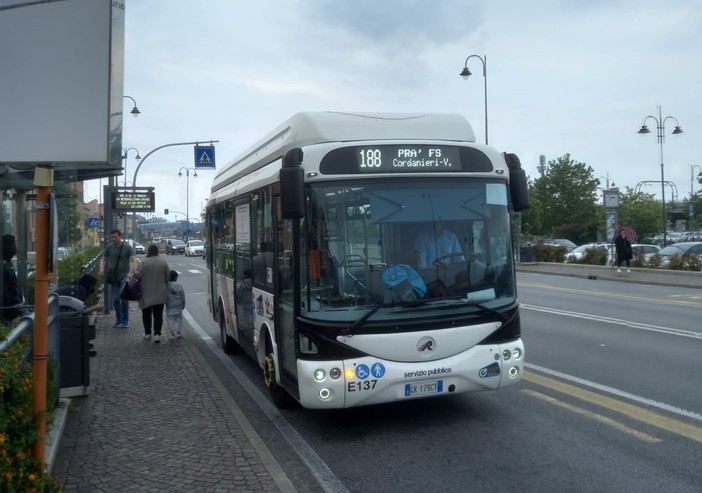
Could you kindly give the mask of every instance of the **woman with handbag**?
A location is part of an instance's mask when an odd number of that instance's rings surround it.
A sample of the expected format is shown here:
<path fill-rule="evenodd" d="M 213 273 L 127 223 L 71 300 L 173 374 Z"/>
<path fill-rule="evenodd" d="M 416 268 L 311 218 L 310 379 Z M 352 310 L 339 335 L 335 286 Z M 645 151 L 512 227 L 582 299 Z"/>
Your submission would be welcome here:
<path fill-rule="evenodd" d="M 153 339 L 155 343 L 159 343 L 163 324 L 163 310 L 168 298 L 168 288 L 167 284 L 170 280 L 170 269 L 167 262 L 159 257 L 158 245 L 150 244 L 147 250 L 147 256 L 141 263 L 134 276 L 140 281 L 141 293 L 139 304 L 142 311 L 142 319 L 145 332 L 143 338 L 149 340 L 152 336 L 152 322 L 153 324 Z"/>

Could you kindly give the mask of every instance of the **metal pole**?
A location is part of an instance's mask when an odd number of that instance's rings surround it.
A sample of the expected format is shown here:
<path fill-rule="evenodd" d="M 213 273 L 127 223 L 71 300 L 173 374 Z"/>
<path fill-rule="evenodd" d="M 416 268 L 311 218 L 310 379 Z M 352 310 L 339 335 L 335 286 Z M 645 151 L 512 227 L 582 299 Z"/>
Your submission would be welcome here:
<path fill-rule="evenodd" d="M 189 169 L 187 169 L 186 172 L 186 242 L 188 241 L 189 237 Z"/>
<path fill-rule="evenodd" d="M 667 246 L 667 226 L 666 215 L 665 192 L 664 166 L 663 147 L 665 132 L 664 122 L 662 118 L 662 110 L 661 105 L 657 105 L 658 115 L 658 139 L 660 147 L 661 184 L 662 196 L 662 212 L 663 234 L 663 247 Z"/>
<path fill-rule="evenodd" d="M 485 128 L 485 140 L 486 146 L 488 143 L 488 104 L 487 81 L 487 71 L 486 64 L 487 66 L 486 58 L 485 54 L 482 59 L 483 63 L 484 87 L 484 106 Z"/>

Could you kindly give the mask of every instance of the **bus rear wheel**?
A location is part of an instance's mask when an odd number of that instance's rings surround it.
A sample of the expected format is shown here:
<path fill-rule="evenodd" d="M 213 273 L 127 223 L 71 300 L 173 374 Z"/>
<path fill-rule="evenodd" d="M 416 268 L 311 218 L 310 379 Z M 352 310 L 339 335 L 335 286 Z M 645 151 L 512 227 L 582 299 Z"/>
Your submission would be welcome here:
<path fill-rule="evenodd" d="M 266 357 L 264 361 L 264 381 L 269 390 L 272 399 L 275 405 L 280 408 L 285 409 L 289 408 L 293 405 L 294 401 L 292 397 L 284 388 L 277 384 L 276 379 L 276 369 L 273 352 L 271 352 Z"/>
<path fill-rule="evenodd" d="M 240 348 L 239 344 L 232 338 L 227 334 L 226 329 L 226 325 L 223 308 L 220 304 L 220 314 L 219 319 L 220 335 L 222 347 L 225 354 L 233 354 L 239 352 Z"/>

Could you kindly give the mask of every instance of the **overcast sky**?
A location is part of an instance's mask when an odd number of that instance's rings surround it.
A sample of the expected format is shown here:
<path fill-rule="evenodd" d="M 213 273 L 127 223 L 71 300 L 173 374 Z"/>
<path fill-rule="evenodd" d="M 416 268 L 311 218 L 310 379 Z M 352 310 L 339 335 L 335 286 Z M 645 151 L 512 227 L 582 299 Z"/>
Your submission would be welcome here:
<path fill-rule="evenodd" d="M 480 143 L 485 139 L 483 78 L 481 61 L 473 57 L 467 64 L 474 75 L 465 81 L 459 75 L 469 54 L 487 56 L 489 143 L 500 151 L 517 152 L 529 176 L 536 177 L 540 154 L 550 161 L 570 152 L 571 158 L 594 167 L 596 177 L 607 176 L 621 188 L 647 180 L 660 181 L 660 160 L 655 121 L 649 119 L 650 135 L 637 134 L 644 117 L 656 114 L 656 104 L 662 104 L 663 116 L 675 116 L 685 133 L 673 136 L 674 120 L 667 120 L 664 150 L 665 178 L 676 183 L 680 200 L 690 193 L 691 164 L 702 164 L 699 151 L 702 140 L 702 99 L 699 94 L 702 77 L 702 2 L 670 2 L 642 0 L 537 1 L 507 0 L 354 0 L 209 0 L 184 2 L 168 0 L 126 1 L 125 94 L 135 99 L 142 114 L 136 119 L 130 118 L 131 102 L 125 99 L 124 147 L 136 147 L 142 156 L 165 143 L 217 139 L 216 159 L 220 168 L 293 113 L 309 110 L 416 112 L 454 112 L 467 116 Z M 138 185 L 156 187 L 156 209 L 185 210 L 185 179 L 176 176 L 180 167 L 192 166 L 193 152 L 191 146 L 162 149 L 145 160 L 138 174 Z M 198 216 L 216 172 L 203 171 L 190 180 L 190 215 Z M 127 180 L 131 180 L 137 162 L 130 151 Z M 642 186 L 642 190 L 660 196 L 660 183 Z M 85 199 L 98 198 L 98 186 L 88 186 Z"/>

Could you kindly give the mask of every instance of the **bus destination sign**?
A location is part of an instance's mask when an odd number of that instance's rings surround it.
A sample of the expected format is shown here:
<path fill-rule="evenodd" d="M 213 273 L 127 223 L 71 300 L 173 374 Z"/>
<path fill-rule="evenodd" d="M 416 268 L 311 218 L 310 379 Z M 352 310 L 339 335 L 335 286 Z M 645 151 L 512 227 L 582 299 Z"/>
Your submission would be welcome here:
<path fill-rule="evenodd" d="M 155 212 L 155 194 L 152 187 L 148 189 L 127 190 L 121 189 L 116 189 L 112 190 L 112 211 L 117 212 Z"/>
<path fill-rule="evenodd" d="M 461 172 L 492 172 L 493 168 L 491 161 L 483 151 L 467 146 L 401 143 L 341 147 L 334 149 L 326 154 L 320 162 L 320 172 L 327 175 L 344 174 L 375 174 L 408 173 Z"/>
<path fill-rule="evenodd" d="M 460 156 L 457 147 L 425 145 L 385 145 L 381 146 L 357 147 L 358 168 L 360 172 L 402 172 L 453 171 L 462 171 Z"/>

